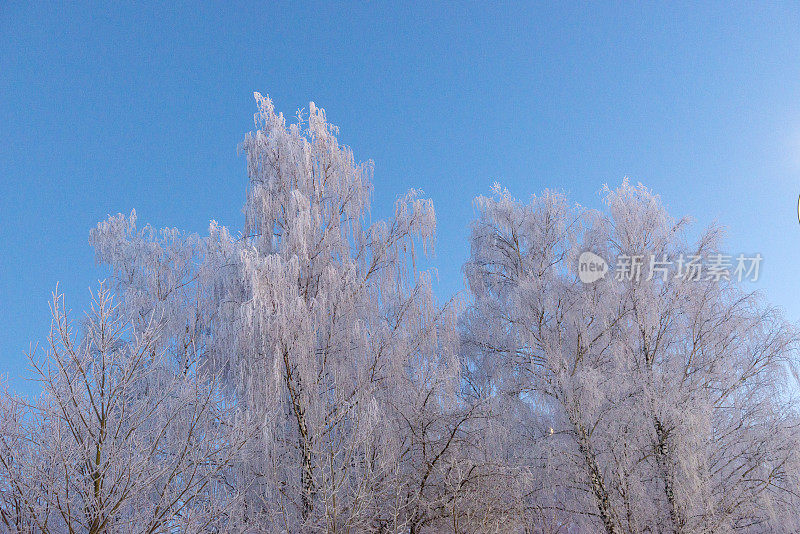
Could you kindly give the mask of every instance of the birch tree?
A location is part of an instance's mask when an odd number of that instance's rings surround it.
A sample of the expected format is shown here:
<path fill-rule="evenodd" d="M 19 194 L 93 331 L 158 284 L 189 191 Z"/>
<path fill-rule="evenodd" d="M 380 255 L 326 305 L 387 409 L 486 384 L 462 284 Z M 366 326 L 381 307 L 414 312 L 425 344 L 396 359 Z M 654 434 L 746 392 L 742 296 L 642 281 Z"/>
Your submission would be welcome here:
<path fill-rule="evenodd" d="M 690 279 L 671 272 L 666 276 L 617 277 L 612 274 L 592 284 L 583 284 L 577 277 L 578 256 L 587 249 L 604 258 L 720 255 L 720 230 L 712 227 L 692 246 L 685 241 L 686 220 L 674 221 L 650 191 L 624 183 L 618 190 L 605 189 L 606 214 L 570 205 L 565 196 L 549 191 L 524 205 L 497 186 L 492 197 L 478 199 L 479 218 L 472 230 L 472 256 L 465 269 L 476 302 L 466 315 L 468 343 L 476 378 L 504 415 L 505 427 L 519 429 L 508 447 L 527 451 L 513 459 L 529 475 L 522 509 L 550 525 L 611 532 L 792 531 L 797 508 L 793 483 L 797 466 L 797 404 L 787 382 L 787 365 L 795 359 L 797 334 L 776 312 L 729 280 Z"/>
<path fill-rule="evenodd" d="M 796 532 L 800 527 L 800 450 L 796 327 L 732 276 L 693 273 L 685 258 L 722 258 L 725 254 L 722 229 L 693 230 L 688 219 L 672 219 L 656 194 L 626 181 L 617 189 L 604 188 L 601 211 L 573 205 L 564 194 L 547 191 L 523 203 L 497 185 L 489 197 L 478 197 L 465 272 L 469 304 L 437 301 L 433 290 L 436 273 L 425 269 L 435 236 L 436 220 L 432 203 L 418 189 L 399 195 L 387 220 L 372 220 L 373 169 L 338 142 L 338 130 L 314 104 L 288 122 L 270 100 L 256 93 L 255 128 L 241 144 L 247 167 L 244 219 L 238 232 L 211 221 L 207 236 L 138 224 L 136 214 L 110 216 L 89 233 L 98 261 L 111 271 L 111 288 L 102 285 L 82 326 L 75 328 L 59 294 L 52 301 L 53 320 L 47 355 L 31 360 L 45 392 L 35 403 L 0 394 L 0 528 L 9 533 L 270 532 L 390 533 L 477 532 L 607 533 Z M 586 251 L 612 264 L 611 271 L 593 281 L 580 279 L 579 260 Z"/>
<path fill-rule="evenodd" d="M 188 236 L 173 230 L 136 229 L 134 217 L 115 216 L 100 224 L 91 237 L 100 261 L 111 266 L 132 317 L 145 317 L 156 311 L 165 317 L 169 349 L 182 361 L 200 361 L 222 375 L 229 399 L 257 418 L 261 436 L 248 445 L 248 454 L 229 474 L 231 484 L 244 493 L 235 528 L 263 531 L 416 531 L 443 516 L 452 486 L 444 483 L 454 450 L 463 440 L 465 418 L 457 398 L 459 375 L 453 305 L 438 306 L 432 294 L 431 274 L 417 269 L 418 254 L 430 251 L 436 225 L 433 205 L 413 190 L 397 199 L 391 220 L 369 222 L 372 164 L 355 162 L 351 151 L 336 141 L 337 129 L 326 121 L 324 112 L 313 104 L 290 125 L 267 98 L 256 94 L 259 110 L 255 117 L 256 129 L 243 143 L 249 177 L 243 231 L 236 236 L 212 221 L 208 237 Z"/>
<path fill-rule="evenodd" d="M 0 452 L 0 478 L 4 483 L 0 520 L 7 532 L 161 533 L 179 528 L 183 532 L 205 532 L 214 521 L 214 514 L 220 510 L 219 492 L 212 492 L 216 473 L 229 462 L 232 450 L 223 438 L 218 401 L 212 386 L 197 373 L 190 382 L 164 363 L 154 345 L 160 331 L 152 322 L 145 330 L 132 330 L 105 287 L 96 292 L 81 335 L 76 334 L 65 309 L 63 296 L 55 294 L 52 303 L 53 320 L 46 357 L 30 359 L 44 390 L 38 401 L 30 406 L 6 396 L 2 448 Z"/>

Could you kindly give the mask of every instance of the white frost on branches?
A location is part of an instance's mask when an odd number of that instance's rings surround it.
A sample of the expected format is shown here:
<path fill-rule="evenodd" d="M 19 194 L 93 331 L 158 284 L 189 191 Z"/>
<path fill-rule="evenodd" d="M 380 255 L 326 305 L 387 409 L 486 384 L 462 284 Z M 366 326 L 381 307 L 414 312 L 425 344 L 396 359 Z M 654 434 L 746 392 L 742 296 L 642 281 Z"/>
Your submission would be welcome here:
<path fill-rule="evenodd" d="M 399 197 L 389 220 L 371 221 L 372 163 L 358 163 L 315 104 L 289 124 L 268 99 L 256 93 L 255 129 L 243 142 L 249 178 L 241 234 L 211 222 L 207 237 L 137 225 L 136 214 L 111 216 L 90 232 L 98 261 L 112 269 L 111 289 L 101 285 L 84 325 L 74 331 L 59 294 L 53 299 L 53 324 L 47 357 L 32 359 L 45 391 L 32 406 L 4 392 L 0 406 L 0 529 L 8 533 L 271 532 L 474 532 L 619 533 L 792 532 L 800 528 L 797 383 L 789 380 L 797 355 L 798 331 L 761 300 L 730 281 L 659 277 L 581 283 L 576 271 L 579 254 L 588 250 L 602 257 L 706 255 L 721 253 L 722 231 L 712 227 L 693 242 L 688 237 L 689 220 L 672 220 L 655 194 L 625 181 L 619 189 L 605 188 L 602 212 L 575 206 L 561 193 L 546 192 L 523 203 L 496 184 L 490 197 L 478 197 L 465 274 L 469 287 L 468 305 L 436 302 L 430 272 L 419 269 L 418 255 L 431 252 L 437 224 L 432 202 L 415 189 Z"/>

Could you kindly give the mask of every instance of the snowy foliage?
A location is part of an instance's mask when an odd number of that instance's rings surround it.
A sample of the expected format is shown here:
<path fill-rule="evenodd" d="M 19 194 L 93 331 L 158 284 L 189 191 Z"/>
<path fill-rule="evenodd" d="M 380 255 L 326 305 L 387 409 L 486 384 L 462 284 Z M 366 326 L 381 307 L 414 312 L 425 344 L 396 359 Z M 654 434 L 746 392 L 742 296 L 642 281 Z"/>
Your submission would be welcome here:
<path fill-rule="evenodd" d="M 471 259 L 464 268 L 476 301 L 465 317 L 466 342 L 475 394 L 494 401 L 503 432 L 509 433 L 503 458 L 530 474 L 522 523 L 539 523 L 545 532 L 555 524 L 568 531 L 645 532 L 791 532 L 797 530 L 797 416 L 795 392 L 787 381 L 787 369 L 796 355 L 797 333 L 774 311 L 727 281 L 691 280 L 676 276 L 620 280 L 612 275 L 590 285 L 579 281 L 576 270 L 579 254 L 589 249 L 602 256 L 704 254 L 719 251 L 720 230 L 712 227 L 692 245 L 685 242 L 686 220 L 675 221 L 668 216 L 655 195 L 626 181 L 618 190 L 605 190 L 606 214 L 571 206 L 563 195 L 547 192 L 524 205 L 496 186 L 493 197 L 477 199 L 480 216 L 473 228 Z"/>
<path fill-rule="evenodd" d="M 10 532 L 91 532 L 149 533 L 178 529 L 183 532 L 203 532 L 206 518 L 197 518 L 192 510 L 199 507 L 214 510 L 224 502 L 208 502 L 208 495 L 234 452 L 230 439 L 236 437 L 224 431 L 225 418 L 212 384 L 197 372 L 190 378 L 163 360 L 163 354 L 155 346 L 160 331 L 152 322 L 143 331 L 132 330 L 106 288 L 101 288 L 95 295 L 80 338 L 75 336 L 61 295 L 55 295 L 51 306 L 53 317 L 47 358 L 31 360 L 45 390 L 36 405 L 29 406 L 16 399 L 3 405 L 4 429 L 0 470 L 5 485 L 0 518 Z"/>
<path fill-rule="evenodd" d="M 83 327 L 74 333 L 60 296 L 54 296 L 50 349 L 45 358 L 32 358 L 45 392 L 33 406 L 5 393 L 0 404 L 0 528 L 12 533 L 111 532 L 405 532 L 791 532 L 800 528 L 797 384 L 791 380 L 798 334 L 777 312 L 732 282 L 673 277 L 627 280 L 610 276 L 589 285 L 577 279 L 578 256 L 587 249 L 601 256 L 707 254 L 721 251 L 721 231 L 714 227 L 689 244 L 686 220 L 673 221 L 654 194 L 628 183 L 604 191 L 605 209 L 599 212 L 572 205 L 564 195 L 548 191 L 524 204 L 496 185 L 490 197 L 478 197 L 466 273 L 469 306 L 436 302 L 430 272 L 418 270 L 418 255 L 431 251 L 436 223 L 432 202 L 414 189 L 399 197 L 389 220 L 371 221 L 372 164 L 358 163 L 315 104 L 289 124 L 268 99 L 256 93 L 255 131 L 243 141 L 249 179 L 241 234 L 212 222 L 207 237 L 137 225 L 136 214 L 111 216 L 90 232 L 98 261 L 112 270 L 111 290 L 101 285 Z"/>

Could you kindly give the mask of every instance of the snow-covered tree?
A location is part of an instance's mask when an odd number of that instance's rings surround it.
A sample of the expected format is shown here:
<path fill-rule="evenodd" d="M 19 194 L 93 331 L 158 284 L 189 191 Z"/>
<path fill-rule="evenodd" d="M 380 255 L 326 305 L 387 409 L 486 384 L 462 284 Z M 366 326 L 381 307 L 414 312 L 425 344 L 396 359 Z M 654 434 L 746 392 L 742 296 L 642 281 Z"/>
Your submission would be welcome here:
<path fill-rule="evenodd" d="M 249 444 L 248 454 L 229 474 L 233 485 L 245 494 L 235 528 L 269 531 L 325 530 L 330 531 L 414 531 L 442 516 L 452 492 L 464 487 L 446 484 L 454 466 L 450 456 L 462 440 L 463 427 L 469 416 L 457 399 L 459 374 L 453 305 L 438 306 L 432 294 L 430 273 L 417 270 L 416 250 L 430 248 L 436 223 L 432 204 L 413 190 L 396 200 L 394 217 L 387 221 L 369 222 L 372 164 L 356 164 L 350 150 L 340 145 L 322 110 L 311 104 L 309 114 L 288 125 L 269 99 L 257 94 L 256 131 L 247 136 L 243 145 L 249 176 L 243 233 L 235 236 L 212 221 L 209 237 L 185 236 L 173 230 L 135 229 L 135 217 L 113 216 L 91 234 L 100 261 L 111 265 L 132 317 L 163 316 L 168 348 L 180 362 L 201 362 L 222 375 L 229 397 L 259 420 L 260 437 Z"/>
<path fill-rule="evenodd" d="M 214 487 L 217 476 L 235 453 L 221 426 L 220 401 L 211 382 L 203 380 L 202 373 L 195 373 L 190 380 L 165 362 L 155 344 L 160 330 L 153 321 L 144 330 L 133 329 L 114 303 L 108 289 L 102 287 L 93 296 L 91 313 L 87 314 L 83 333 L 77 336 L 65 309 L 63 296 L 55 294 L 52 304 L 53 319 L 47 355 L 40 359 L 33 355 L 31 361 L 43 387 L 43 394 L 33 406 L 5 395 L 2 403 L 0 457 L 0 492 L 0 520 L 6 532 L 42 533 L 83 532 L 156 533 L 178 529 L 182 532 L 206 532 L 223 503 Z"/>
<path fill-rule="evenodd" d="M 548 192 L 524 204 L 496 186 L 493 197 L 477 199 L 480 216 L 472 231 L 472 256 L 465 269 L 475 302 L 465 317 L 473 390 L 493 401 L 510 436 L 504 458 L 523 469 L 530 492 L 521 493 L 528 520 L 611 532 L 675 532 L 792 531 L 796 528 L 797 406 L 792 389 L 787 387 L 788 366 L 796 355 L 797 333 L 774 311 L 730 281 L 643 269 L 640 277 L 612 273 L 593 283 L 581 283 L 577 271 L 580 253 L 588 250 L 604 258 L 671 258 L 720 255 L 720 231 L 712 227 L 691 246 L 685 239 L 687 221 L 670 219 L 655 195 L 626 181 L 618 190 L 605 190 L 606 213 L 571 206 L 564 195 Z"/>
<path fill-rule="evenodd" d="M 6 393 L 0 395 L 0 532 L 21 533 L 231 532 L 520 533 L 624 533 L 793 532 L 800 529 L 800 417 L 798 412 L 797 329 L 731 275 L 697 274 L 689 258 L 723 258 L 722 231 L 714 226 L 693 239 L 689 221 L 672 219 L 656 196 L 640 185 L 604 190 L 602 211 L 586 209 L 551 191 L 521 203 L 497 185 L 490 197 L 478 197 L 465 273 L 470 299 L 439 303 L 433 293 L 433 273 L 423 269 L 437 226 L 432 203 L 414 189 L 399 197 L 388 220 L 371 220 L 372 164 L 358 162 L 314 103 L 291 123 L 258 93 L 255 129 L 243 142 L 248 178 L 242 229 L 236 233 L 212 221 L 207 236 L 137 225 L 135 212 L 102 220 L 89 236 L 99 262 L 111 271 L 111 289 L 102 286 L 82 327 L 74 331 L 60 295 L 54 296 L 52 329 L 47 357 L 31 359 L 45 393 L 31 405 Z M 579 262 L 587 251 L 594 260 L 611 262 L 613 270 L 593 281 L 581 277 Z"/>

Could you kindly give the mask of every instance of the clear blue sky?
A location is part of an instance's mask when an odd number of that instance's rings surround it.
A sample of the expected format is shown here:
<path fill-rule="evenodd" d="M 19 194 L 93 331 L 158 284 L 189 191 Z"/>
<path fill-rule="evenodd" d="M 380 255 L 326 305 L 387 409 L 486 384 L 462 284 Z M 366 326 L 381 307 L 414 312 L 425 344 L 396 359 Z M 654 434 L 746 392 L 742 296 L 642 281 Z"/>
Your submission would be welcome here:
<path fill-rule="evenodd" d="M 443 298 L 464 286 L 459 268 L 468 253 L 467 226 L 473 215 L 472 200 L 497 180 L 523 199 L 545 188 L 565 189 L 575 201 L 597 208 L 602 183 L 617 184 L 627 175 L 660 193 L 674 215 L 693 214 L 702 225 L 716 219 L 729 228 L 729 250 L 764 254 L 761 289 L 793 319 L 799 319 L 800 226 L 796 218 L 800 171 L 800 8 L 795 4 L 696 3 L 493 6 L 488 3 L 391 6 L 385 4 L 237 4 L 109 7 L 99 4 L 29 6 L 5 1 L 0 10 L 0 369 L 16 389 L 29 390 L 24 351 L 48 332 L 48 298 L 57 281 L 76 311 L 86 304 L 88 289 L 102 276 L 87 242 L 88 230 L 109 213 L 137 211 L 140 221 L 204 233 L 211 218 L 238 230 L 246 182 L 245 165 L 236 148 L 252 125 L 254 90 L 269 94 L 288 116 L 312 100 L 324 108 L 358 158 L 376 162 L 374 217 L 386 215 L 393 200 L 409 187 L 420 187 L 434 200 L 439 222 L 436 264 Z"/>

